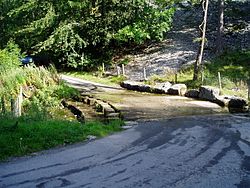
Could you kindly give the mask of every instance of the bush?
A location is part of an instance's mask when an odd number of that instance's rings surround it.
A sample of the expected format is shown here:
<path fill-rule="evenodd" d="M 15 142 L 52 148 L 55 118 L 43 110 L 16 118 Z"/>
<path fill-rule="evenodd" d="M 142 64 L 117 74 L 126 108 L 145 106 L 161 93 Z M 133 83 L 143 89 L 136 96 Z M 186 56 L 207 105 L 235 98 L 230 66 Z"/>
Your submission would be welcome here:
<path fill-rule="evenodd" d="M 78 94 L 75 90 L 68 87 L 63 84 L 59 85 L 59 77 L 56 72 L 55 68 L 51 67 L 48 69 L 41 67 L 30 66 L 24 67 L 19 67 L 20 61 L 19 62 L 20 52 L 18 46 L 12 43 L 9 43 L 8 47 L 3 50 L 0 50 L 0 70 L 3 70 L 0 74 L 0 96 L 4 98 L 4 100 L 8 101 L 12 98 L 16 98 L 20 91 L 20 87 L 24 88 L 23 89 L 24 93 L 29 93 L 30 97 L 24 101 L 23 105 L 24 107 L 24 113 L 29 115 L 34 116 L 44 117 L 49 116 L 50 111 L 54 108 L 57 108 L 60 104 L 60 99 L 70 97 Z"/>
<path fill-rule="evenodd" d="M 74 88 L 70 87 L 63 83 L 61 83 L 55 90 L 53 94 L 51 94 L 61 99 L 66 98 L 71 98 L 75 97 L 80 96 L 80 92 Z"/>
<path fill-rule="evenodd" d="M 155 1 L 141 0 L 126 0 L 121 2 L 117 0 L 95 1 L 90 0 L 78 1 L 70 1 L 66 0 L 56 1 L 50 1 L 46 0 L 39 3 L 32 1 L 25 1 L 15 2 L 3 1 L 0 10 L 0 25 L 4 26 L 0 35 L 1 47 L 6 44 L 6 40 L 13 38 L 25 52 L 32 48 L 35 53 L 43 53 L 50 54 L 55 62 L 61 67 L 62 64 L 69 67 L 86 69 L 90 67 L 95 68 L 96 62 L 96 57 L 102 57 L 102 60 L 107 58 L 116 46 L 117 42 L 124 44 L 131 43 L 141 44 L 148 39 L 162 40 L 165 32 L 169 31 L 172 21 L 173 9 L 166 10 L 166 6 L 170 6 L 173 1 L 165 1 L 159 0 Z M 104 61 L 97 61 L 99 63 Z"/>
<path fill-rule="evenodd" d="M 13 41 L 8 42 L 6 49 L 0 50 L 0 74 L 2 74 L 6 72 L 8 70 L 13 68 L 17 68 L 20 64 L 20 58 L 19 60 L 21 53 L 20 55 L 20 50 L 16 44 Z"/>
<path fill-rule="evenodd" d="M 0 161 L 6 159 L 11 156 L 21 156 L 23 155 L 61 145 L 69 144 L 85 140 L 88 135 L 94 135 L 98 137 L 101 137 L 114 132 L 121 130 L 120 126 L 122 125 L 122 121 L 117 121 L 111 122 L 108 127 L 104 124 L 99 122 L 90 122 L 83 125 L 76 121 L 52 120 L 53 119 L 48 120 L 40 119 L 35 118 L 35 119 L 28 117 L 14 118 L 10 116 L 0 116 L 0 146 L 1 150 L 0 155 Z"/>
<path fill-rule="evenodd" d="M 118 31 L 114 36 L 114 39 L 121 43 L 132 43 L 141 44 L 145 42 L 145 41 L 149 39 L 156 40 L 163 40 L 164 36 L 165 33 L 170 30 L 172 22 L 172 17 L 174 12 L 174 8 L 171 8 L 167 10 L 161 10 L 155 9 L 152 7 L 148 10 L 148 14 L 145 15 L 143 19 L 138 21 L 131 25 L 126 26 Z"/>

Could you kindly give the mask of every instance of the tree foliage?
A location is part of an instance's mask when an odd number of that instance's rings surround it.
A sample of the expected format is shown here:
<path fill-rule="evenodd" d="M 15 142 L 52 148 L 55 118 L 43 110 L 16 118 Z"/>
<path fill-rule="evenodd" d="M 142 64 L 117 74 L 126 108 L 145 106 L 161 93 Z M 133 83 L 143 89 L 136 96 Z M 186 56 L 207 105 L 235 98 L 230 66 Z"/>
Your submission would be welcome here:
<path fill-rule="evenodd" d="M 72 67 L 86 67 L 95 66 L 92 60 L 107 54 L 112 47 L 126 44 L 140 44 L 149 39 L 154 40 L 162 40 L 164 33 L 170 29 L 174 10 L 173 8 L 166 9 L 167 4 L 172 3 L 160 0 L 151 1 L 147 0 L 87 0 L 83 1 L 75 0 L 61 0 L 57 1 L 49 0 L 1 0 L 0 15 L 0 21 L 2 33 L 0 37 L 2 48 L 12 38 L 24 51 L 31 50 L 37 53 L 42 53 L 53 54 L 54 60 L 68 65 Z"/>

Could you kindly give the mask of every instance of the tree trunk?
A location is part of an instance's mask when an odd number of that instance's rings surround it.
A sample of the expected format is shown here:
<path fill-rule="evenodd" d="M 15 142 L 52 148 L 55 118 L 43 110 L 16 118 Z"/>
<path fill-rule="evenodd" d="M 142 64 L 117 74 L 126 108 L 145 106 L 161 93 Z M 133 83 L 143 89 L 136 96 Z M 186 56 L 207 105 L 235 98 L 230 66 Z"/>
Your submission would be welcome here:
<path fill-rule="evenodd" d="M 196 61 L 194 65 L 194 72 L 193 79 L 194 81 L 198 79 L 198 76 L 200 72 L 200 66 L 202 62 L 204 48 L 206 37 L 205 39 L 206 33 L 207 17 L 208 12 L 208 8 L 209 0 L 204 0 L 202 5 L 203 7 L 204 14 L 203 18 L 203 22 L 202 23 L 199 27 L 201 32 L 201 42 L 198 53 L 197 52 L 197 57 Z M 201 28 L 202 26 L 202 30 Z"/>
<path fill-rule="evenodd" d="M 223 52 L 224 40 L 223 42 L 224 28 L 224 0 L 220 0 L 218 1 L 219 5 L 219 16 L 218 25 L 217 32 L 216 49 L 216 54 L 218 55 L 222 53 Z"/>
<path fill-rule="evenodd" d="M 248 99 L 250 102 L 250 78 L 248 81 L 247 79 L 248 91 Z"/>

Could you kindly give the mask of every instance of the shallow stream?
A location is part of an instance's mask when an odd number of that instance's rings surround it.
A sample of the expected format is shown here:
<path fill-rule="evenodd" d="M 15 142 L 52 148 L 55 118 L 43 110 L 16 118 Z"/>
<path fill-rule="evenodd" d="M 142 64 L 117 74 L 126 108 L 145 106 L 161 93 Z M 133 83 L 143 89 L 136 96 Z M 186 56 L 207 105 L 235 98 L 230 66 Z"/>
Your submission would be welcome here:
<path fill-rule="evenodd" d="M 125 119 L 125 120 L 156 119 L 165 119 L 170 117 L 183 116 L 195 115 L 212 114 L 217 114 L 228 113 L 228 108 L 223 108 L 216 104 L 206 101 L 202 101 L 178 96 L 160 95 L 145 93 L 136 92 L 132 91 L 122 90 L 123 91 L 111 92 L 99 92 L 92 94 L 96 97 L 110 102 L 115 105 L 119 109 L 120 109 Z"/>

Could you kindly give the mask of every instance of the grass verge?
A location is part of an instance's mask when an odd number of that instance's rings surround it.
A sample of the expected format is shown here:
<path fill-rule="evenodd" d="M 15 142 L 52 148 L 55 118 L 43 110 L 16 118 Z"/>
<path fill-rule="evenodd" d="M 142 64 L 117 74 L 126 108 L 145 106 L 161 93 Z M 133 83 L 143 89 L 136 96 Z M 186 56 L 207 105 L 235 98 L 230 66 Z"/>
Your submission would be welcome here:
<path fill-rule="evenodd" d="M 221 93 L 227 95 L 233 95 L 242 97 L 247 98 L 247 82 L 250 78 L 250 50 L 244 50 L 246 51 L 241 51 L 227 52 L 208 63 L 204 67 L 204 80 L 202 84 L 201 79 L 197 81 L 193 81 L 193 66 L 184 69 L 177 74 L 177 83 L 184 83 L 190 88 L 197 88 L 202 85 L 208 85 L 213 86 L 219 88 L 218 72 L 220 72 L 221 78 L 222 89 Z M 173 82 L 175 79 L 175 74 L 167 72 L 165 76 L 160 77 L 154 76 L 149 79 L 149 83 L 153 83 L 159 81 L 168 81 Z"/>
<path fill-rule="evenodd" d="M 88 135 L 93 135 L 98 137 L 102 137 L 107 135 L 121 130 L 122 121 L 112 121 L 108 124 L 104 124 L 100 122 L 88 122 L 83 125 L 76 121 L 50 120 L 38 120 L 30 119 L 26 117 L 17 118 L 2 116 L 0 116 L 0 161 L 6 160 L 10 157 L 14 157 L 21 156 L 35 152 L 48 149 L 57 146 L 62 146 L 66 144 L 70 144 L 86 140 Z"/>

